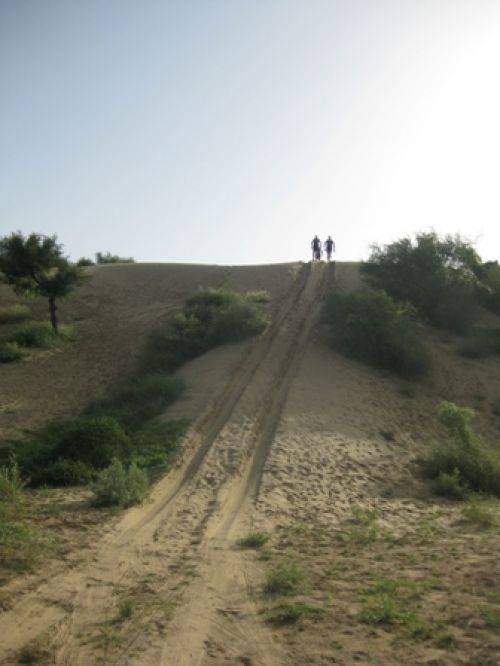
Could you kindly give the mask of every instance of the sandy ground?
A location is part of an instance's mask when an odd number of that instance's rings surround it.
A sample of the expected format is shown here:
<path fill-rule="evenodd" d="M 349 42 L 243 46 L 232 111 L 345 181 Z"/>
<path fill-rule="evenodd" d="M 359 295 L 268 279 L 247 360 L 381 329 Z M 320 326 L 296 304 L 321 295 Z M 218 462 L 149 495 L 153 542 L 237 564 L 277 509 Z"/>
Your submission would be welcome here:
<path fill-rule="evenodd" d="M 0 616 L 0 663 L 17 664 L 21 655 L 38 652 L 38 663 L 75 664 L 245 664 L 249 665 L 300 664 L 497 664 L 500 646 L 491 613 L 498 604 L 498 533 L 464 523 L 457 504 L 435 501 L 417 475 L 415 461 L 430 435 L 440 436 L 433 415 L 441 399 L 480 405 L 477 427 L 486 437 L 498 437 L 498 418 L 491 413 L 491 403 L 500 393 L 500 361 L 468 362 L 455 355 L 456 340 L 422 330 L 433 350 L 435 368 L 431 378 L 411 385 L 332 353 L 317 317 L 321 295 L 332 285 L 349 290 L 360 282 L 355 264 L 337 266 L 269 267 L 269 283 L 254 284 L 255 268 L 238 277 L 238 289 L 268 288 L 273 284 L 272 323 L 264 334 L 247 343 L 214 350 L 181 370 L 190 388 L 185 398 L 172 407 L 167 417 L 186 415 L 195 419 L 176 468 L 155 486 L 150 502 L 102 525 L 100 538 L 86 545 L 79 561 L 62 567 L 58 575 L 33 577 L 28 587 L 10 583 L 17 593 Z M 263 576 L 281 562 L 292 560 L 302 567 L 305 579 L 296 599 L 322 609 L 320 615 L 281 627 L 268 621 L 274 607 L 286 600 L 263 594 Z M 390 579 L 408 608 L 395 622 L 376 627 L 358 619 L 372 587 Z M 237 548 L 237 539 L 256 529 L 268 532 L 272 538 L 262 554 Z M 405 624 L 411 611 L 420 621 L 418 633 L 410 634 Z M 124 601 L 131 600 L 135 611 L 126 617 L 119 610 Z"/>

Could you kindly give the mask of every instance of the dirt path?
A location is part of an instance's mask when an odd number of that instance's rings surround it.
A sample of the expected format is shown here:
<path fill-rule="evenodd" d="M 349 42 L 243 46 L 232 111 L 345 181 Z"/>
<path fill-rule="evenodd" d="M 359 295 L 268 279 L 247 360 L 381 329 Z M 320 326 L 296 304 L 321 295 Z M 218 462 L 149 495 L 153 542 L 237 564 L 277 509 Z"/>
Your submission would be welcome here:
<path fill-rule="evenodd" d="M 333 274 L 329 267 L 305 265 L 300 272 L 272 325 L 246 352 L 227 386 L 195 425 L 187 438 L 184 455 L 177 468 L 155 487 L 150 504 L 129 511 L 95 546 L 87 565 L 62 574 L 23 597 L 10 611 L 0 615 L 1 663 L 17 663 L 15 654 L 26 642 L 46 631 L 56 664 L 189 664 L 222 663 L 274 664 L 286 663 L 270 631 L 258 617 L 252 594 L 260 575 L 255 561 L 233 547 L 238 537 L 269 520 L 255 510 L 262 474 L 288 392 L 303 355 L 324 287 Z M 127 626 L 126 635 L 117 635 L 113 622 L 121 599 L 139 599 L 140 612 Z M 174 601 L 179 606 L 168 626 L 164 619 Z"/>

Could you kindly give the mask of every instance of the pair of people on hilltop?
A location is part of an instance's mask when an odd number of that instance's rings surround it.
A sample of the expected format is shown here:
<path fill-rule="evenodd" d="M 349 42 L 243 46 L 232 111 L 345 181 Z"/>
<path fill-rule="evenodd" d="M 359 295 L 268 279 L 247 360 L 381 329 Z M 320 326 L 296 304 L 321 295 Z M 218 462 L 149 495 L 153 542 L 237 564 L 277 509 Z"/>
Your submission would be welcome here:
<path fill-rule="evenodd" d="M 321 241 L 316 234 L 311 243 L 311 247 L 313 256 L 313 261 L 320 261 L 322 256 L 322 245 Z M 326 252 L 327 257 L 327 261 L 331 261 L 332 254 L 335 250 L 335 244 L 330 235 L 324 243 L 323 246 Z"/>

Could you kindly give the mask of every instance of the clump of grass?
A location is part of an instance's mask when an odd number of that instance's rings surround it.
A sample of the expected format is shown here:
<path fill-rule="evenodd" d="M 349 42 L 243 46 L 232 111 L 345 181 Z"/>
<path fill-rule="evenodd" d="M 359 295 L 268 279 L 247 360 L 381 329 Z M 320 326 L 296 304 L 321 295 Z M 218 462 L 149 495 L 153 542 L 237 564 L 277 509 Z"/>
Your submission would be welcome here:
<path fill-rule="evenodd" d="M 0 344 L 0 363 L 9 363 L 17 361 L 22 359 L 28 355 L 27 350 L 22 347 L 16 342 L 4 342 Z"/>
<path fill-rule="evenodd" d="M 56 544 L 49 534 L 42 534 L 21 522 L 25 511 L 24 481 L 15 462 L 0 468 L 0 567 L 13 572 L 31 571 L 42 555 L 53 550 Z"/>
<path fill-rule="evenodd" d="M 318 618 L 326 612 L 324 608 L 319 607 L 299 602 L 294 603 L 284 603 L 277 606 L 270 610 L 267 615 L 267 621 L 273 624 L 280 625 L 296 623 L 298 621 L 304 618 Z"/>
<path fill-rule="evenodd" d="M 493 607 L 488 607 L 481 610 L 482 615 L 488 628 L 496 633 L 500 633 L 500 609 Z"/>
<path fill-rule="evenodd" d="M 490 529 L 497 526 L 497 518 L 495 513 L 491 507 L 475 499 L 471 499 L 462 509 L 462 516 L 465 521 L 481 529 Z"/>
<path fill-rule="evenodd" d="M 17 656 L 17 662 L 20 664 L 35 664 L 39 665 L 45 663 L 49 663 L 49 661 L 53 656 L 53 651 L 50 647 L 48 639 L 43 635 L 31 641 L 22 647 Z"/>
<path fill-rule="evenodd" d="M 405 377 L 416 377 L 427 373 L 430 368 L 430 357 L 417 332 L 411 311 L 406 306 L 398 304 L 384 291 L 361 290 L 347 294 L 333 292 L 326 299 L 323 312 L 325 320 L 329 326 L 332 346 L 344 354 L 358 359 L 366 363 L 389 370 Z"/>
<path fill-rule="evenodd" d="M 379 539 L 381 535 L 380 529 L 377 523 L 377 515 L 375 511 L 365 510 L 355 505 L 352 509 L 352 517 L 350 521 L 350 525 L 338 535 L 339 540 L 345 543 L 360 546 L 365 546 L 373 543 Z"/>
<path fill-rule="evenodd" d="M 246 549 L 259 549 L 263 546 L 268 542 L 270 537 L 268 533 L 262 532 L 253 532 L 244 537 L 238 540 L 237 544 L 239 548 Z"/>
<path fill-rule="evenodd" d="M 117 617 L 118 621 L 123 621 L 130 618 L 134 615 L 136 608 L 136 601 L 131 598 L 127 598 L 120 600 L 118 608 L 118 615 Z"/>
<path fill-rule="evenodd" d="M 0 308 L 0 324 L 4 324 L 17 323 L 23 321 L 27 319 L 31 316 L 31 312 L 29 308 L 25 305 L 19 304 L 15 304 L 7 307 Z"/>
<path fill-rule="evenodd" d="M 122 463 L 119 459 L 115 459 L 108 468 L 104 469 L 99 475 L 93 487 L 94 498 L 93 503 L 97 506 L 114 506 L 125 507 L 142 502 L 147 497 L 149 484 L 148 478 L 146 472 L 138 468 L 136 464 L 132 463 L 128 469 L 124 467 Z"/>
<path fill-rule="evenodd" d="M 500 496 L 500 463 L 499 458 L 493 450 L 476 436 L 470 427 L 470 423 L 474 416 L 474 411 L 467 408 L 462 408 L 450 402 L 443 402 L 440 406 L 438 412 L 438 419 L 448 432 L 448 439 L 433 444 L 425 457 L 421 461 L 424 474 L 437 484 L 437 488 L 443 493 L 448 488 L 451 497 L 455 498 L 459 495 L 466 496 L 469 491 L 482 492 L 494 495 Z"/>
<path fill-rule="evenodd" d="M 253 291 L 248 291 L 246 294 L 246 298 L 251 301 L 255 303 L 262 304 L 269 302 L 271 298 L 270 293 L 266 290 L 255 290 Z"/>
<path fill-rule="evenodd" d="M 290 596 L 296 594 L 305 581 L 305 575 L 300 564 L 292 560 L 288 560 L 280 563 L 266 573 L 264 588 L 264 592 L 271 595 L 277 595 Z"/>

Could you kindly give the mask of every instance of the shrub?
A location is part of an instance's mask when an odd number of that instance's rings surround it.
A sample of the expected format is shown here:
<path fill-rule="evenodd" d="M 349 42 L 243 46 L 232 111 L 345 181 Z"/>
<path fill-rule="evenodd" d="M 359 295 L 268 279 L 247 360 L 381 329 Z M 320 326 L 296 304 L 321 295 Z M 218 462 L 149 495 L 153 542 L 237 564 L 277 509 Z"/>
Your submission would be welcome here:
<path fill-rule="evenodd" d="M 294 561 L 287 561 L 279 564 L 273 569 L 266 573 L 264 588 L 264 592 L 273 595 L 283 595 L 287 596 L 296 594 L 305 579 L 304 573 L 300 565 Z"/>
<path fill-rule="evenodd" d="M 95 256 L 96 256 L 96 264 L 104 264 L 127 263 L 135 263 L 134 258 L 130 257 L 121 257 L 117 255 L 113 255 L 109 252 L 105 253 L 97 252 Z"/>
<path fill-rule="evenodd" d="M 44 477 L 47 483 L 57 486 L 87 485 L 95 479 L 96 473 L 93 467 L 87 463 L 80 460 L 69 460 L 60 458 L 48 464 L 44 472 Z"/>
<path fill-rule="evenodd" d="M 246 298 L 250 301 L 260 304 L 268 303 L 271 299 L 271 296 L 267 290 L 256 290 L 252 291 L 248 291 L 246 294 Z"/>
<path fill-rule="evenodd" d="M 238 546 L 243 549 L 258 549 L 267 543 L 270 537 L 267 533 L 263 532 L 253 532 L 242 538 L 238 542 Z"/>
<path fill-rule="evenodd" d="M 93 487 L 94 499 L 95 506 L 115 506 L 126 507 L 143 501 L 147 495 L 148 489 L 148 478 L 146 473 L 138 468 L 133 462 L 127 470 L 119 459 L 114 459 L 110 466 L 101 471 L 96 482 Z"/>
<path fill-rule="evenodd" d="M 479 284 L 477 273 L 481 263 L 471 244 L 462 240 L 459 236 L 440 238 L 435 232 L 417 234 L 416 239 L 404 238 L 382 248 L 376 245 L 372 246 L 372 252 L 368 261 L 362 265 L 361 272 L 371 286 L 385 290 L 397 301 L 413 303 L 419 313 L 435 325 L 457 332 L 465 332 L 477 318 L 476 296 Z"/>
<path fill-rule="evenodd" d="M 49 322 L 32 321 L 21 326 L 9 336 L 9 341 L 18 344 L 19 346 L 31 348 L 50 348 L 56 346 L 60 340 L 71 340 L 74 336 L 74 329 L 70 326 L 59 326 L 57 334 Z"/>
<path fill-rule="evenodd" d="M 76 263 L 77 266 L 82 267 L 86 267 L 95 265 L 93 261 L 89 258 L 83 257 L 81 257 Z"/>
<path fill-rule="evenodd" d="M 29 353 L 16 342 L 5 342 L 0 344 L 0 363 L 7 363 L 14 362 L 23 358 Z"/>
<path fill-rule="evenodd" d="M 460 494 L 460 488 L 464 493 L 468 490 L 500 496 L 500 464 L 498 455 L 475 435 L 469 425 L 474 415 L 474 410 L 459 407 L 453 403 L 443 402 L 440 406 L 438 412 L 438 419 L 448 432 L 448 439 L 432 445 L 429 451 L 421 462 L 424 473 L 427 477 L 435 481 L 440 489 L 448 488 L 451 493 Z"/>
<path fill-rule="evenodd" d="M 16 323 L 25 320 L 29 318 L 31 314 L 30 309 L 25 305 L 15 304 L 7 307 L 0 308 L 0 324 Z"/>
<path fill-rule="evenodd" d="M 467 497 L 469 490 L 461 478 L 459 470 L 456 468 L 450 473 L 441 471 L 438 476 L 434 479 L 432 486 L 435 494 L 441 496 L 457 500 L 463 500 Z"/>
<path fill-rule="evenodd" d="M 462 512 L 463 519 L 468 523 L 472 524 L 482 529 L 489 529 L 497 526 L 497 517 L 492 507 L 486 505 L 475 498 L 473 498 L 463 507 Z"/>
<path fill-rule="evenodd" d="M 205 289 L 199 291 L 188 299 L 182 311 L 173 317 L 165 330 L 156 332 L 150 337 L 148 345 L 143 357 L 143 366 L 149 370 L 173 370 L 186 361 L 203 353 L 216 346 L 230 342 L 236 342 L 261 332 L 266 327 L 266 321 L 261 313 L 258 305 L 248 297 L 225 289 Z"/>
<path fill-rule="evenodd" d="M 304 603 L 296 602 L 298 603 L 287 603 L 281 604 L 272 609 L 268 614 L 267 619 L 268 622 L 278 625 L 291 624 L 296 622 L 303 618 L 317 618 L 325 613 L 325 609 Z"/>
<path fill-rule="evenodd" d="M 424 374 L 429 370 L 430 364 L 429 356 L 418 335 L 411 317 L 411 312 L 405 307 L 399 306 L 386 292 L 362 290 L 348 294 L 332 293 L 327 297 L 324 307 L 324 317 L 330 328 L 331 345 L 343 353 L 375 366 L 387 369 L 407 377 L 412 377 Z"/>
<path fill-rule="evenodd" d="M 159 421 L 154 421 L 145 425 L 140 429 L 131 434 L 132 449 L 131 458 L 139 467 L 148 469 L 151 473 L 159 472 L 167 468 L 173 455 L 179 446 L 182 439 L 186 431 L 188 423 L 184 418 L 180 420 Z"/>
<path fill-rule="evenodd" d="M 64 425 L 61 429 L 52 453 L 53 458 L 62 458 L 68 460 L 84 462 L 96 469 L 101 469 L 109 465 L 113 458 L 124 458 L 130 450 L 130 440 L 118 422 L 110 416 L 96 416 L 94 417 L 81 417 Z"/>

